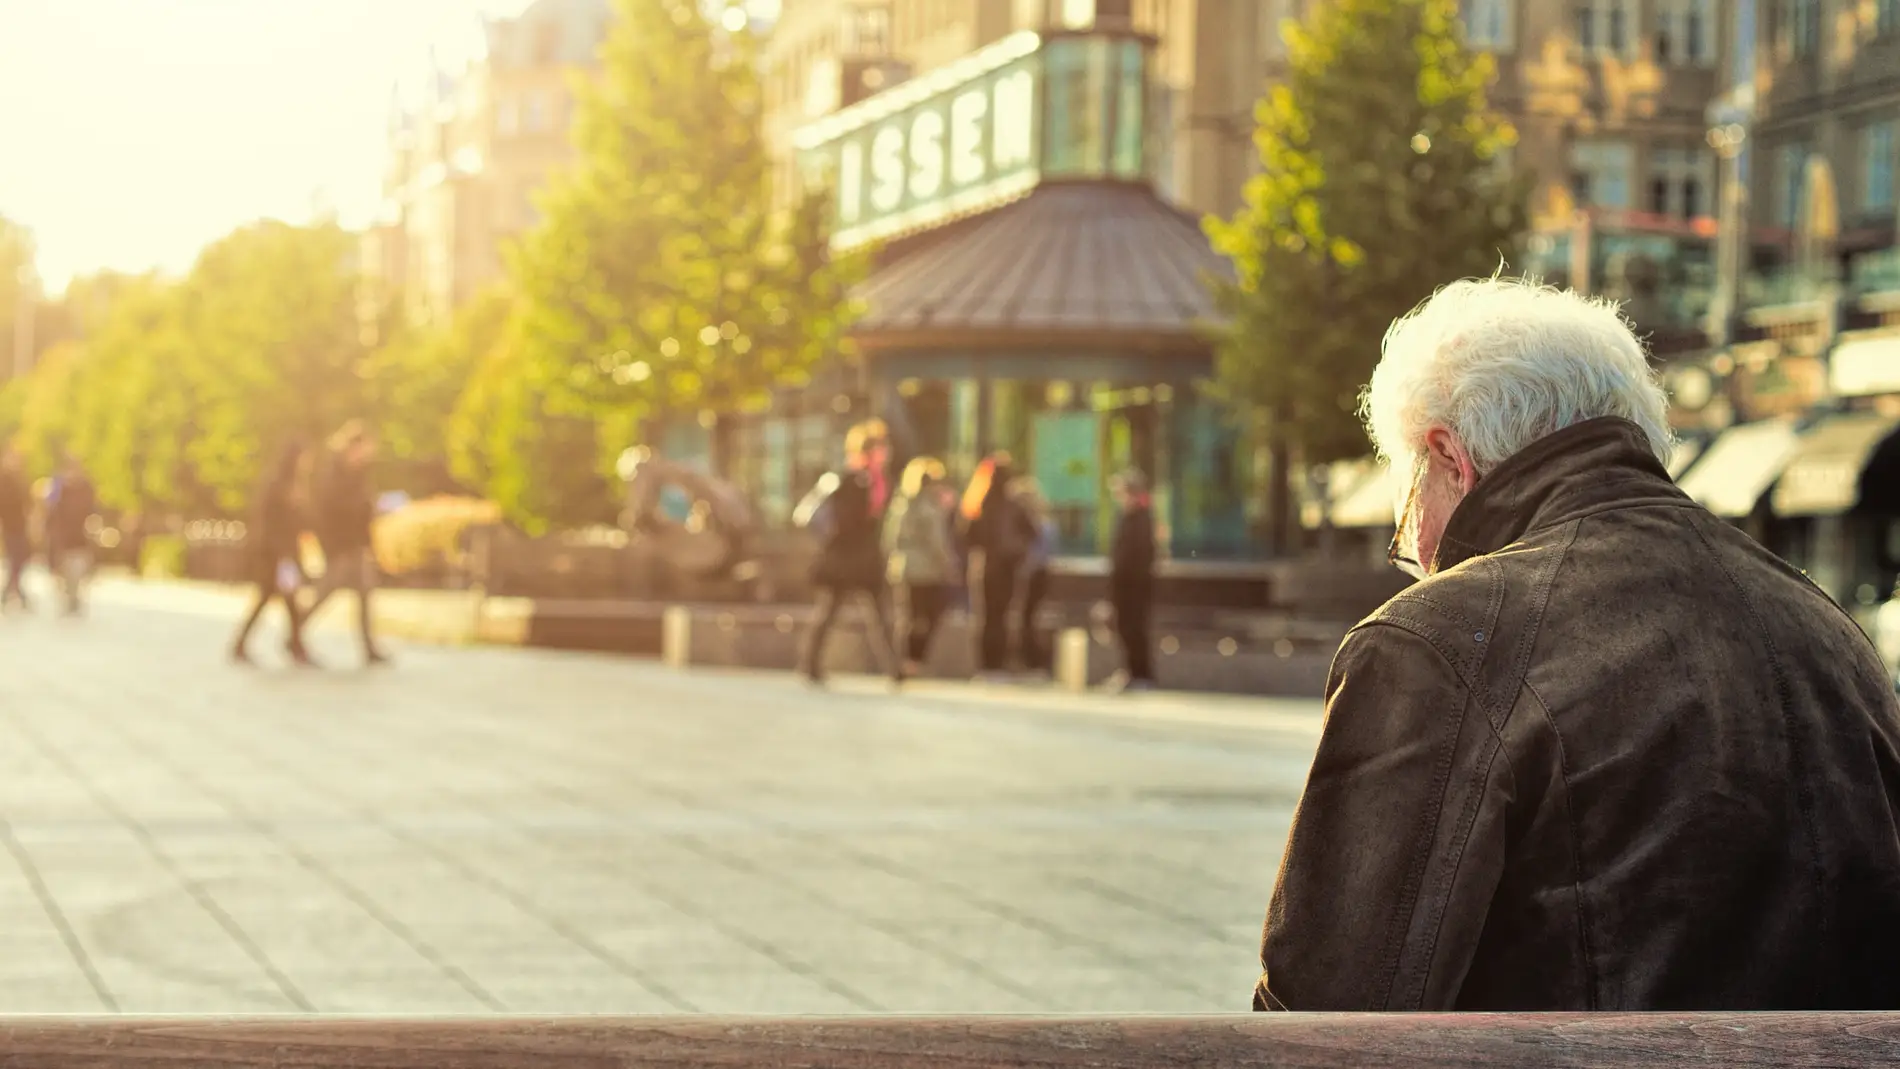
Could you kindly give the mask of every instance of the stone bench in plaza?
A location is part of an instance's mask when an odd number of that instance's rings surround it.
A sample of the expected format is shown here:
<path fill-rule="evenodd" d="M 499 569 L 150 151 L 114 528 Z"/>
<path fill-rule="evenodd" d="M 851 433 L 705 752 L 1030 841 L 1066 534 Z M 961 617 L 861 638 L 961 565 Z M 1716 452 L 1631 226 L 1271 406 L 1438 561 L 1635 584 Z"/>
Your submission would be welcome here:
<path fill-rule="evenodd" d="M 1247 1066 L 1340 1069 L 1374 1066 L 1650 1067 L 1839 1066 L 1893 1064 L 1900 1056 L 1900 1013 L 1844 1013 L 1526 1015 L 1239 1015 L 1196 1017 L 885 1017 L 837 1018 L 629 1017 L 381 1019 L 271 1018 L 0 1018 L 0 1064 L 52 1069 L 113 1069 L 136 1066 L 246 1067 L 528 1069 L 595 1067 L 815 1066 L 842 1069 L 915 1069 L 926 1066 L 1150 1067 Z"/>

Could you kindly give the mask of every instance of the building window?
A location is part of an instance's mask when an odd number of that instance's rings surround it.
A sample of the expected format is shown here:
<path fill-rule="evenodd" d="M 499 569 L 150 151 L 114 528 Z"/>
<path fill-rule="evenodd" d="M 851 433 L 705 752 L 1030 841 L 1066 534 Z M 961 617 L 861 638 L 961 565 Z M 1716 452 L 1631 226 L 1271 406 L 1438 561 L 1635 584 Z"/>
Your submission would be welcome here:
<path fill-rule="evenodd" d="M 1631 7 L 1630 0 L 1595 0 L 1573 8 L 1574 29 L 1582 52 L 1626 57 L 1631 50 L 1630 15 Z"/>
<path fill-rule="evenodd" d="M 1656 13 L 1655 54 L 1659 62 L 1681 65 L 1711 66 L 1715 60 L 1713 45 L 1713 17 L 1709 0 L 1660 0 Z"/>
<path fill-rule="evenodd" d="M 1900 125 L 1894 119 L 1868 125 L 1862 129 L 1862 160 L 1861 205 L 1866 212 L 1890 212 L 1896 205 L 1896 132 Z"/>
<path fill-rule="evenodd" d="M 1791 21 L 1792 43 L 1795 55 L 1807 55 L 1813 53 L 1818 45 L 1820 12 L 1818 0 L 1792 0 Z"/>
<path fill-rule="evenodd" d="M 846 28 L 848 52 L 868 56 L 881 56 L 889 53 L 891 37 L 891 13 L 888 7 L 877 5 L 854 8 L 851 12 Z"/>
<path fill-rule="evenodd" d="M 527 93 L 524 120 L 524 127 L 527 133 L 534 134 L 542 133 L 548 129 L 550 121 L 550 108 L 546 95 L 538 91 Z"/>
<path fill-rule="evenodd" d="M 1509 48 L 1511 32 L 1511 0 L 1461 0 L 1460 12 L 1467 44 L 1474 48 L 1490 50 L 1504 50 Z"/>
<path fill-rule="evenodd" d="M 1632 205 L 1631 185 L 1634 168 L 1634 150 L 1628 143 L 1603 141 L 1599 142 L 1581 142 L 1571 146 L 1571 165 L 1573 192 L 1578 203 L 1587 206 L 1615 209 L 1629 209 Z"/>
<path fill-rule="evenodd" d="M 1773 193 L 1773 223 L 1791 228 L 1799 217 L 1804 175 L 1808 152 L 1805 144 L 1790 144 L 1779 147 L 1774 158 Z"/>
<path fill-rule="evenodd" d="M 551 65 L 558 61 L 559 53 L 559 27 L 550 21 L 544 21 L 535 29 L 534 60 L 537 65 Z"/>
<path fill-rule="evenodd" d="M 500 136 L 513 136 L 518 132 L 520 123 L 519 104 L 512 95 L 505 95 L 498 100 L 496 107 L 496 129 Z"/>
<path fill-rule="evenodd" d="M 1713 46 L 1714 36 L 1714 20 L 1711 8 L 1712 0 L 1690 0 L 1684 18 L 1684 37 L 1688 61 L 1704 65 L 1712 64 L 1716 58 Z"/>
<path fill-rule="evenodd" d="M 1649 165 L 1649 210 L 1653 213 L 1690 219 L 1705 213 L 1709 207 L 1703 192 L 1708 188 L 1711 163 L 1707 152 L 1696 148 L 1673 146 L 1657 146 L 1651 150 Z"/>

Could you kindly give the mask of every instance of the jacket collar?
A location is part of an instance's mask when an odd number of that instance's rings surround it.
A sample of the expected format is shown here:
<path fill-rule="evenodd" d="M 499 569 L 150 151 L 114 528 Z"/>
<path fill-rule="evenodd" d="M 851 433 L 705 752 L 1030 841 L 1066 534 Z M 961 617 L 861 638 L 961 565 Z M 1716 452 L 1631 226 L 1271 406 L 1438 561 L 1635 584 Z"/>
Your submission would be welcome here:
<path fill-rule="evenodd" d="M 1454 510 L 1435 554 L 1434 573 L 1448 570 L 1468 559 L 1498 551 L 1532 532 L 1609 508 L 1686 500 L 1652 451 L 1642 429 L 1620 417 L 1601 417 L 1575 424 L 1544 437 L 1505 460 L 1481 480 Z"/>

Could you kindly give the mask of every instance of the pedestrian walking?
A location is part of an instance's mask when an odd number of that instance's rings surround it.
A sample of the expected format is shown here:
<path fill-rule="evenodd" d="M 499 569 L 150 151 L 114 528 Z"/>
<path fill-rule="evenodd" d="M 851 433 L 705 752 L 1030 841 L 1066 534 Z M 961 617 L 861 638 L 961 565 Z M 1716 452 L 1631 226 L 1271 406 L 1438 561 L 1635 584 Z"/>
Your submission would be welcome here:
<path fill-rule="evenodd" d="M 82 615 L 85 608 L 85 590 L 93 569 L 93 552 L 88 527 L 98 508 L 95 487 L 77 459 L 67 455 L 49 487 L 44 522 L 44 534 L 48 564 L 58 581 L 66 616 Z"/>
<path fill-rule="evenodd" d="M 797 508 L 794 522 L 818 535 L 821 545 L 812 578 L 819 592 L 812 626 L 801 659 L 801 672 L 815 684 L 825 680 L 825 648 L 839 612 L 848 602 L 862 603 L 868 616 L 866 629 L 872 648 L 895 683 L 904 681 L 904 667 L 894 647 L 885 603 L 886 567 L 882 549 L 881 525 L 888 494 L 888 438 L 882 422 L 872 420 L 852 428 L 845 441 L 846 462 L 842 471 L 827 474 Z"/>
<path fill-rule="evenodd" d="M 956 496 L 946 479 L 944 464 L 932 457 L 918 457 L 906 466 L 899 489 L 885 522 L 886 549 L 889 555 L 889 574 L 896 599 L 900 637 L 897 644 L 905 660 L 905 675 L 917 675 L 926 661 L 933 638 L 953 596 L 958 572 L 958 557 L 953 535 Z"/>
<path fill-rule="evenodd" d="M 1403 488 L 1390 558 L 1420 580 L 1350 630 L 1333 660 L 1318 750 L 1296 811 L 1265 925 L 1256 1008 L 1301 1010 L 1570 1011 L 1873 1009 L 1900 1002 L 1900 705 L 1875 649 L 1848 614 L 1805 577 L 1674 486 L 1667 398 L 1644 348 L 1615 304 L 1512 279 L 1454 282 L 1390 327 L 1364 403 L 1372 439 Z"/>
<path fill-rule="evenodd" d="M 1049 672 L 1052 667 L 1052 650 L 1037 619 L 1047 595 L 1058 532 L 1049 506 L 1036 480 L 1025 477 L 1017 479 L 1013 495 L 1034 533 L 1022 567 L 1019 622 L 1018 629 L 1023 666 L 1032 672 Z"/>
<path fill-rule="evenodd" d="M 1147 481 L 1141 472 L 1130 469 L 1111 479 L 1111 489 L 1121 514 L 1112 543 L 1109 586 L 1116 632 L 1124 658 L 1126 690 L 1146 690 L 1156 683 L 1152 665 L 1152 632 L 1153 586 L 1156 555 L 1155 523 Z"/>
<path fill-rule="evenodd" d="M 977 645 L 979 672 L 992 677 L 1008 672 L 1011 664 L 1011 614 L 1024 564 L 1036 536 L 1029 520 L 1010 493 L 1015 476 L 1009 454 L 997 453 L 981 462 L 963 498 L 962 512 L 966 519 L 977 577 L 973 582 L 978 621 Z"/>
<path fill-rule="evenodd" d="M 0 609 L 30 611 L 30 601 L 24 590 L 23 579 L 32 555 L 32 543 L 30 525 L 32 509 L 32 489 L 26 472 L 24 457 L 16 447 L 8 446 L 0 455 L 0 549 L 6 556 L 6 566 L 4 592 L 0 594 Z"/>
<path fill-rule="evenodd" d="M 247 648 L 251 633 L 272 601 L 282 603 L 287 618 L 288 634 L 285 649 L 295 664 L 314 666 L 303 641 L 303 615 L 296 594 L 307 581 L 298 549 L 305 526 L 309 477 L 308 452 L 300 442 L 286 445 L 255 495 L 252 505 L 252 518 L 246 541 L 249 575 L 255 586 L 253 602 L 236 635 L 230 654 L 233 661 L 246 665 L 253 664 Z"/>
<path fill-rule="evenodd" d="M 379 648 L 374 634 L 372 597 L 377 569 L 372 549 L 372 529 L 376 508 L 370 470 L 379 446 L 373 433 L 360 421 L 351 421 L 336 431 L 317 469 L 312 498 L 312 525 L 324 558 L 324 572 L 317 584 L 314 599 L 304 612 L 304 620 L 311 620 L 332 595 L 345 588 L 356 595 L 359 635 L 365 664 L 372 666 L 387 664 L 390 658 Z"/>

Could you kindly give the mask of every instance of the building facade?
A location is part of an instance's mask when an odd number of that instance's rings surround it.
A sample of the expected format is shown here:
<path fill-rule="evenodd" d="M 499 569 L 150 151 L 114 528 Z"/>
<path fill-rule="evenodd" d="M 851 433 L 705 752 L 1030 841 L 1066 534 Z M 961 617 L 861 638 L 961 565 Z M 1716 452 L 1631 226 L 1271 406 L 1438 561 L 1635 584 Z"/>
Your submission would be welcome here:
<path fill-rule="evenodd" d="M 453 60 L 433 62 L 422 81 L 400 87 L 392 100 L 382 210 L 364 238 L 364 273 L 369 282 L 366 304 L 377 306 L 399 298 L 412 321 L 441 320 L 502 275 L 504 246 L 535 221 L 535 192 L 574 157 L 568 134 L 574 111 L 570 75 L 593 64 L 611 21 L 611 0 L 538 0 L 515 18 L 486 20 L 474 45 Z"/>

